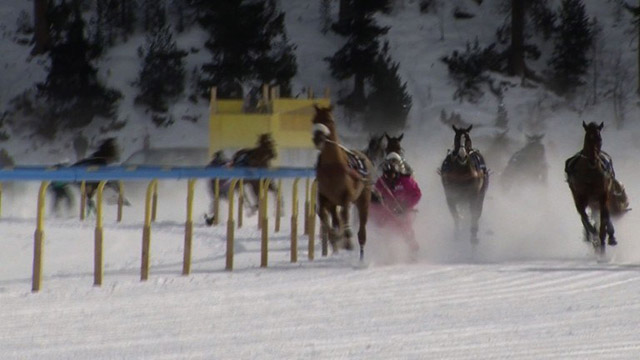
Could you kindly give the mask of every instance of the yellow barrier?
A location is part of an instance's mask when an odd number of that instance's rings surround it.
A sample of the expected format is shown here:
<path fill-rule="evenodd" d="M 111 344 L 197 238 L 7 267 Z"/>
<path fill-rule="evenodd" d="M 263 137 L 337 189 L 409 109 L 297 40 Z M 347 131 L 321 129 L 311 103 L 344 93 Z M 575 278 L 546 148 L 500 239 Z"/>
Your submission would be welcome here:
<path fill-rule="evenodd" d="M 238 181 L 237 179 L 232 179 L 229 188 L 229 194 L 228 198 L 229 202 L 229 209 L 227 225 L 227 242 L 226 263 L 225 270 L 233 270 L 234 244 L 234 234 L 235 226 L 233 218 L 234 197 L 235 187 Z"/>
<path fill-rule="evenodd" d="M 145 281 L 148 279 L 150 260 L 150 233 L 152 217 L 151 201 L 152 195 L 156 193 L 157 189 L 157 184 L 158 180 L 154 178 L 149 184 L 147 188 L 146 196 L 145 201 L 145 219 L 143 227 L 143 232 L 141 262 L 141 281 Z"/>
<path fill-rule="evenodd" d="M 102 286 L 103 270 L 103 232 L 102 211 L 103 193 L 106 182 L 104 180 L 99 182 L 97 190 L 96 226 L 94 234 L 94 286 Z"/>
<path fill-rule="evenodd" d="M 182 275 L 187 275 L 190 273 L 191 263 L 192 243 L 193 231 L 193 205 L 195 182 L 197 181 L 194 179 L 188 179 L 187 200 L 187 212 L 185 226 L 185 236 L 184 247 L 183 266 Z"/>
<path fill-rule="evenodd" d="M 279 178 L 277 187 L 276 204 L 275 225 L 274 231 L 279 233 L 280 229 L 280 226 L 282 213 L 282 180 L 280 179 Z"/>
<path fill-rule="evenodd" d="M 46 190 L 50 183 L 50 181 L 43 181 L 41 184 L 38 195 L 37 212 L 37 224 L 34 236 L 34 257 L 33 264 L 32 287 L 32 291 L 36 292 L 40 290 L 42 278 L 42 259 L 43 253 L 44 231 L 43 227 L 44 219 L 44 213 Z"/>
<path fill-rule="evenodd" d="M 243 220 L 244 198 L 244 183 L 243 179 L 240 179 L 238 184 L 239 188 L 238 193 L 238 228 L 241 228 L 243 224 Z"/>
<path fill-rule="evenodd" d="M 243 100 L 239 99 L 216 99 L 217 92 L 215 86 L 211 91 L 210 117 L 209 121 L 210 129 L 210 156 L 218 150 L 243 148 L 254 146 L 257 136 L 268 131 L 272 136 L 279 149 L 314 149 L 310 135 L 312 127 L 311 120 L 315 112 L 312 105 L 330 106 L 330 101 L 328 89 L 325 93 L 325 97 L 316 99 L 310 98 L 280 98 L 273 87 L 269 98 L 269 92 L 263 89 L 263 97 L 261 101 L 266 111 L 258 113 L 252 112 L 245 112 Z M 279 165 L 280 161 L 276 157 L 274 164 Z M 308 95 L 312 96 L 311 90 Z"/>
<path fill-rule="evenodd" d="M 86 182 L 82 180 L 80 187 L 80 220 L 84 220 L 85 219 L 86 201 Z"/>
<path fill-rule="evenodd" d="M 268 191 L 271 179 L 260 179 L 260 201 L 259 214 L 261 221 L 258 222 L 262 224 L 261 231 L 261 267 L 268 267 L 268 220 L 267 216 L 268 210 Z"/>
<path fill-rule="evenodd" d="M 220 181 L 217 177 L 214 182 L 215 183 L 214 188 L 214 209 L 213 214 L 214 218 L 213 221 L 213 225 L 218 225 L 219 223 L 219 213 L 220 191 Z"/>
<path fill-rule="evenodd" d="M 313 261 L 315 253 L 315 233 L 316 209 L 317 189 L 318 185 L 317 180 L 314 180 L 311 186 L 311 191 L 308 222 L 309 223 L 308 236 L 308 259 Z"/>
<path fill-rule="evenodd" d="M 296 178 L 293 183 L 292 195 L 291 222 L 291 249 L 290 258 L 292 263 L 297 262 L 298 241 L 297 230 L 298 224 L 297 220 L 298 214 L 298 184 L 300 179 Z"/>
<path fill-rule="evenodd" d="M 44 222 L 46 190 L 51 181 L 42 181 L 38 195 L 37 218 L 37 224 L 34 236 L 34 248 L 32 292 L 40 291 L 42 279 L 44 235 Z M 158 179 L 154 179 L 148 183 L 145 200 L 145 213 L 142 240 L 141 269 L 140 280 L 144 281 L 148 280 L 150 264 L 151 230 L 151 224 L 153 220 L 153 198 L 157 196 Z M 94 286 L 101 286 L 103 278 L 103 247 L 104 243 L 103 226 L 103 195 L 106 181 L 100 181 L 97 190 L 96 222 L 94 234 Z M 258 216 L 261 223 L 261 267 L 268 267 L 268 190 L 272 179 L 261 179 L 260 183 Z M 187 193 L 187 211 L 185 229 L 183 267 L 182 274 L 187 276 L 191 271 L 191 264 L 193 229 L 193 210 L 195 179 L 189 179 Z M 242 185 L 242 180 L 232 178 L 229 189 L 229 210 L 227 224 L 227 245 L 225 270 L 233 270 L 235 225 L 234 216 L 234 203 L 237 184 Z M 300 177 L 293 180 L 291 215 L 291 262 L 297 262 L 298 242 L 298 188 Z M 310 211 L 316 207 L 317 181 L 311 183 L 311 190 L 307 189 L 309 206 L 309 214 L 305 220 L 308 224 L 309 246 L 308 260 L 314 260 L 315 224 L 315 211 Z M 282 205 L 282 180 L 278 180 L 278 192 L 276 204 L 276 223 L 281 215 L 279 209 Z M 238 199 L 242 199 L 242 191 L 238 191 Z M 238 211 L 239 220 L 243 212 Z M 119 189 L 122 193 L 122 184 Z"/>

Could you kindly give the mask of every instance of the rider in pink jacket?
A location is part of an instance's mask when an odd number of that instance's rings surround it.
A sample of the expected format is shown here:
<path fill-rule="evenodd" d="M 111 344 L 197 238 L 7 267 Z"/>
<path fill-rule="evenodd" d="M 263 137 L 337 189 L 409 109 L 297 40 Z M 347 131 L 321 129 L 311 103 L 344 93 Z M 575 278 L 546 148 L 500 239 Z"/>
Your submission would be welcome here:
<path fill-rule="evenodd" d="M 397 153 L 390 153 L 383 164 L 383 174 L 377 181 L 374 188 L 380 197 L 379 203 L 373 203 L 370 209 L 373 221 L 378 225 L 382 227 L 395 227 L 400 231 L 413 250 L 417 250 L 418 246 L 413 229 L 413 222 L 416 212 L 415 208 L 421 197 L 421 191 L 415 179 L 409 174 L 405 173 L 402 159 Z"/>

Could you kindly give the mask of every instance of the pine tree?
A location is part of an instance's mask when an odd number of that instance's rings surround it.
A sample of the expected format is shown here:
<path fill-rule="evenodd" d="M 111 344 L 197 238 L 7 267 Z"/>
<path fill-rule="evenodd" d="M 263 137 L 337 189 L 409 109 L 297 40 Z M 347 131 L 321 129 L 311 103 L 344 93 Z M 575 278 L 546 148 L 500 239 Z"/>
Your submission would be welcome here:
<path fill-rule="evenodd" d="M 350 5 L 351 16 L 347 23 L 341 22 L 339 26 L 334 25 L 333 30 L 347 37 L 347 43 L 332 56 L 326 59 L 329 63 L 332 75 L 339 80 L 354 79 L 354 86 L 352 92 L 341 101 L 350 107 L 356 110 L 364 109 L 366 102 L 365 90 L 364 85 L 366 80 L 372 76 L 375 68 L 376 60 L 380 48 L 379 37 L 387 33 L 390 28 L 378 26 L 373 18 L 374 12 L 389 9 L 389 2 L 385 0 L 351 0 Z"/>
<path fill-rule="evenodd" d="M 274 0 L 228 0 L 224 1 L 204 2 L 201 6 L 200 24 L 209 31 L 210 37 L 205 46 L 212 54 L 212 61 L 203 65 L 203 78 L 201 82 L 201 90 L 206 97 L 210 88 L 217 85 L 219 97 L 242 97 L 242 86 L 244 82 L 255 80 L 267 83 L 277 83 L 284 88 L 289 87 L 289 81 L 297 71 L 296 59 L 293 52 L 294 46 L 288 43 L 284 27 L 284 12 L 278 12 Z"/>
<path fill-rule="evenodd" d="M 320 7 L 321 29 L 321 33 L 326 34 L 329 30 L 331 26 L 331 1 L 333 0 L 320 0 Z"/>
<path fill-rule="evenodd" d="M 389 43 L 385 42 L 380 53 L 376 58 L 375 65 L 375 69 L 371 78 L 370 83 L 372 90 L 367 98 L 368 108 L 366 118 L 368 122 L 369 130 L 374 129 L 380 131 L 394 131 L 403 129 L 412 104 L 411 96 L 408 94 L 406 82 L 403 83 L 398 73 L 399 64 L 391 59 L 389 52 Z"/>
<path fill-rule="evenodd" d="M 640 5 L 636 6 L 631 6 L 625 2 L 624 7 L 629 11 L 633 18 L 633 23 L 636 29 L 637 33 L 636 37 L 637 39 L 637 66 L 638 70 L 637 77 L 637 94 L 640 95 Z"/>
<path fill-rule="evenodd" d="M 107 89 L 98 81 L 96 68 L 90 63 L 90 45 L 85 38 L 84 30 L 85 24 L 80 10 L 79 1 L 75 0 L 71 6 L 64 1 L 51 9 L 53 47 L 49 53 L 51 64 L 45 83 L 38 84 L 39 94 L 45 97 L 50 107 L 50 117 L 48 126 L 60 127 L 79 127 L 88 124 L 94 116 L 113 117 L 115 109 L 115 104 L 122 95 L 115 90 Z M 53 128 L 48 130 L 51 136 L 57 130 Z"/>
<path fill-rule="evenodd" d="M 173 37 L 170 26 L 166 24 L 166 19 L 163 8 L 157 7 L 151 17 L 155 20 L 149 23 L 153 25 L 146 39 L 143 66 L 136 83 L 140 89 L 140 93 L 136 98 L 136 102 L 146 105 L 154 112 L 167 112 L 167 100 L 182 94 L 184 90 L 185 76 L 184 59 L 187 55 L 186 51 L 179 50 Z"/>
<path fill-rule="evenodd" d="M 563 0 L 559 12 L 560 22 L 558 30 L 554 40 L 554 49 L 552 57 L 548 64 L 552 67 L 552 87 L 562 94 L 570 92 L 583 83 L 581 77 L 587 72 L 590 62 L 588 55 L 588 51 L 594 41 L 589 19 L 586 14 L 584 5 L 582 0 Z"/>

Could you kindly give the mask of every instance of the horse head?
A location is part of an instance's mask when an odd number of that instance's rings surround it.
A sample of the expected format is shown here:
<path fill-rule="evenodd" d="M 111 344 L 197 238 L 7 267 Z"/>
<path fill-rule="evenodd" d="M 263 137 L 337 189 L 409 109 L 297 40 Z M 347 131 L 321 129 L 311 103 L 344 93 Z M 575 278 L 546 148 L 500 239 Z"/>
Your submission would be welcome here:
<path fill-rule="evenodd" d="M 602 147 L 602 142 L 601 131 L 604 127 L 604 123 L 602 121 L 599 125 L 593 122 L 587 124 L 583 121 L 582 125 L 585 131 L 585 135 L 584 139 L 583 150 L 584 155 L 590 157 L 592 156 L 596 158 Z"/>
<path fill-rule="evenodd" d="M 335 122 L 332 115 L 332 106 L 326 107 L 321 107 L 314 105 L 315 110 L 316 112 L 312 120 L 313 127 L 312 130 L 312 139 L 317 149 L 321 150 L 327 140 L 337 141 L 336 140 Z"/>
<path fill-rule="evenodd" d="M 472 145 L 469 133 L 474 125 L 471 125 L 466 128 L 459 128 L 454 125 L 451 125 L 455 133 L 454 140 L 454 147 L 452 153 L 453 158 L 459 163 L 466 163 L 469 157 L 469 153 L 472 149 Z"/>
<path fill-rule="evenodd" d="M 387 155 L 388 154 L 393 152 L 400 155 L 404 155 L 404 151 L 401 145 L 401 142 L 403 138 L 404 134 L 404 133 L 400 134 L 399 136 L 395 137 L 389 136 L 385 131 L 384 135 L 387 141 L 387 145 L 385 150 Z"/>

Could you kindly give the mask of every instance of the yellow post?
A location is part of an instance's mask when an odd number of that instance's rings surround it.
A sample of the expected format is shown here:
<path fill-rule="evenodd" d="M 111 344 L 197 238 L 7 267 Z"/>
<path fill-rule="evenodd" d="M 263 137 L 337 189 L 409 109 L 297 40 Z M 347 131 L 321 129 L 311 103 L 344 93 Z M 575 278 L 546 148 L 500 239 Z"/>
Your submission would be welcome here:
<path fill-rule="evenodd" d="M 309 234 L 309 222 L 308 224 L 309 216 L 309 208 L 310 204 L 309 201 L 310 193 L 309 195 L 310 189 L 310 179 L 306 177 L 305 184 L 305 193 L 304 214 L 304 234 L 307 235 Z"/>
<path fill-rule="evenodd" d="M 143 235 L 141 263 L 141 281 L 144 281 L 148 279 L 149 272 L 150 256 L 150 243 L 151 215 L 151 200 L 153 192 L 157 185 L 158 180 L 154 178 L 149 184 L 147 188 L 145 202 L 145 216 L 143 228 Z"/>
<path fill-rule="evenodd" d="M 86 182 L 82 180 L 80 187 L 80 193 L 81 197 L 80 206 L 80 220 L 84 220 L 85 219 L 86 201 Z"/>
<path fill-rule="evenodd" d="M 214 215 L 213 224 L 218 226 L 219 222 L 219 216 L 220 194 L 220 182 L 218 178 L 216 178 L 214 184 L 215 182 L 214 191 Z"/>
<path fill-rule="evenodd" d="M 291 249 L 290 258 L 292 263 L 297 262 L 297 253 L 298 243 L 297 228 L 298 206 L 298 190 L 297 192 L 298 184 L 300 179 L 296 178 L 293 183 L 292 197 L 291 220 Z"/>
<path fill-rule="evenodd" d="M 238 183 L 239 184 L 238 197 L 238 228 L 241 228 L 243 224 L 243 219 L 244 197 L 244 184 L 243 179 L 240 179 Z"/>
<path fill-rule="evenodd" d="M 118 187 L 119 191 L 118 193 L 117 222 L 121 222 L 122 220 L 123 211 L 124 199 L 124 186 L 123 181 L 118 181 Z"/>
<path fill-rule="evenodd" d="M 94 286 L 102 286 L 103 270 L 103 228 L 102 213 L 103 191 L 107 181 L 103 180 L 99 182 L 97 190 L 97 196 L 96 223 L 94 241 Z"/>
<path fill-rule="evenodd" d="M 257 223 L 258 229 L 262 229 L 262 222 L 263 218 L 262 214 L 263 208 L 262 200 L 264 196 L 264 184 L 266 180 L 267 179 L 259 179 L 259 186 L 257 204 L 258 202 L 258 219 Z"/>
<path fill-rule="evenodd" d="M 157 180 L 153 187 L 152 209 L 151 216 L 151 221 L 155 222 L 156 221 L 157 209 L 157 205 L 158 195 L 157 190 L 158 186 L 157 185 Z"/>
<path fill-rule="evenodd" d="M 262 187 L 262 196 L 260 202 L 260 209 L 263 211 L 259 211 L 259 215 L 262 219 L 261 238 L 261 267 L 267 267 L 268 263 L 268 219 L 267 215 L 268 209 L 268 190 L 270 183 L 270 179 L 265 179 Z"/>
<path fill-rule="evenodd" d="M 282 215 L 282 210 L 281 212 L 282 204 L 282 180 L 280 179 L 279 178 L 277 188 L 276 205 L 275 226 L 275 232 L 279 232 L 280 230 L 280 224 L 281 220 L 280 219 Z"/>
<path fill-rule="evenodd" d="M 36 292 L 40 290 L 42 278 L 42 261 L 43 251 L 44 233 L 43 226 L 46 189 L 50 183 L 49 181 L 43 181 L 41 184 L 38 195 L 37 210 L 37 225 L 34 237 L 34 256 L 33 263 L 32 286 L 32 292 Z"/>
<path fill-rule="evenodd" d="M 227 226 L 227 241 L 226 260 L 226 264 L 225 269 L 229 271 L 233 269 L 234 245 L 234 227 L 235 227 L 233 214 L 234 212 L 234 192 L 238 179 L 232 179 L 229 188 L 229 193 L 230 195 L 228 199 L 229 205 L 229 210 Z"/>
<path fill-rule="evenodd" d="M 194 190 L 196 179 L 188 179 L 187 206 L 187 211 L 185 227 L 185 238 L 184 247 L 183 266 L 182 275 L 189 275 L 191 266 L 192 243 L 193 225 L 193 206 Z"/>
<path fill-rule="evenodd" d="M 308 256 L 309 260 L 314 260 L 315 240 L 315 227 L 316 215 L 315 211 L 317 194 L 317 180 L 314 180 L 311 187 L 310 204 L 309 213 L 309 217 L 308 224 L 309 222 L 308 245 Z"/>

